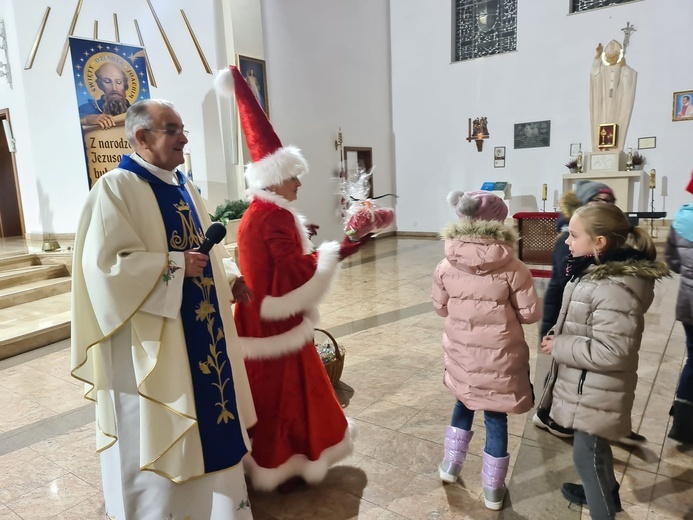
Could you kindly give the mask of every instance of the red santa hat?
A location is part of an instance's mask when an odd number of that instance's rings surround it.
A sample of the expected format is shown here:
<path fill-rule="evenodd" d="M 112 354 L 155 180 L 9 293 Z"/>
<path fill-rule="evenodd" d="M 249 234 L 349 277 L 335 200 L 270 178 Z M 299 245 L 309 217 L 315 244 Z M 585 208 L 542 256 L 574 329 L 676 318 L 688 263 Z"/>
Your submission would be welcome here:
<path fill-rule="evenodd" d="M 688 184 L 685 190 L 691 194 L 693 194 L 693 170 L 691 173 L 691 177 Z"/>
<path fill-rule="evenodd" d="M 246 168 L 245 175 L 249 189 L 262 189 L 280 184 L 289 178 L 298 177 L 308 172 L 308 165 L 300 150 L 293 146 L 283 146 L 261 106 L 236 66 L 231 65 L 228 69 L 220 71 L 215 79 L 215 89 L 221 95 L 235 93 L 241 125 L 250 153 L 251 161 Z"/>

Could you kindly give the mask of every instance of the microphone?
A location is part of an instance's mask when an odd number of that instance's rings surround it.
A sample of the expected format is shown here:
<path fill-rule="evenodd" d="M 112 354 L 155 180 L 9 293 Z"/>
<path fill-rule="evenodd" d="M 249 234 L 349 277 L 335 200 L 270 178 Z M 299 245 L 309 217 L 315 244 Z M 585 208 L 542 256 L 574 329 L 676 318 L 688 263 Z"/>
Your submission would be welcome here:
<path fill-rule="evenodd" d="M 218 222 L 213 222 L 207 230 L 205 234 L 205 239 L 203 243 L 202 243 L 197 251 L 206 255 L 209 253 L 213 245 L 220 243 L 224 238 L 226 234 L 226 229 L 224 225 Z"/>

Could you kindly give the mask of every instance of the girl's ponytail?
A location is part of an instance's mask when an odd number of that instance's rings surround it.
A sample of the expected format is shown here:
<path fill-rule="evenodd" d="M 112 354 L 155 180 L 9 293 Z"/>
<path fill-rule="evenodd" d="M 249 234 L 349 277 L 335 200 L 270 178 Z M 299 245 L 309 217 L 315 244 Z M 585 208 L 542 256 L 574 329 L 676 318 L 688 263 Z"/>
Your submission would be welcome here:
<path fill-rule="evenodd" d="M 631 247 L 644 253 L 648 259 L 652 261 L 656 259 L 656 248 L 653 240 L 647 231 L 637 225 L 636 227 L 631 228 L 627 242 Z"/>

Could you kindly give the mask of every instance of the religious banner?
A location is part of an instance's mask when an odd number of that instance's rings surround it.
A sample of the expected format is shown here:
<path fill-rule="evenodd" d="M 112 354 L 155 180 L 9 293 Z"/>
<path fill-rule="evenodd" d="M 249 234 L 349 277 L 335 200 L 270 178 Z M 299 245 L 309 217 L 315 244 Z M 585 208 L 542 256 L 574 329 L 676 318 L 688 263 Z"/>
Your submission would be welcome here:
<path fill-rule="evenodd" d="M 132 152 L 125 136 L 124 120 L 127 109 L 137 101 L 150 98 L 144 49 L 141 47 L 101 41 L 70 37 L 70 48 L 84 149 L 90 189 L 101 176 L 118 165 L 124 155 Z"/>

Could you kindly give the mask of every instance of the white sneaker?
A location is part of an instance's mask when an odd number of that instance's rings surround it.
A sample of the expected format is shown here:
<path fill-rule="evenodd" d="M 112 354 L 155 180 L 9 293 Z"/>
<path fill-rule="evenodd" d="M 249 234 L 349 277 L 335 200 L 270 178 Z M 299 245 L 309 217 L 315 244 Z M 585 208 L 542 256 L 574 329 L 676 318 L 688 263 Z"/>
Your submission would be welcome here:
<path fill-rule="evenodd" d="M 572 438 L 574 435 L 574 430 L 567 428 L 562 427 L 549 418 L 547 422 L 545 422 L 535 413 L 532 419 L 533 424 L 537 427 L 546 431 L 547 431 L 557 437 L 562 438 Z"/>
<path fill-rule="evenodd" d="M 618 442 L 631 446 L 636 446 L 640 447 L 645 445 L 647 442 L 647 438 L 635 432 L 631 431 L 631 433 L 619 439 Z"/>

